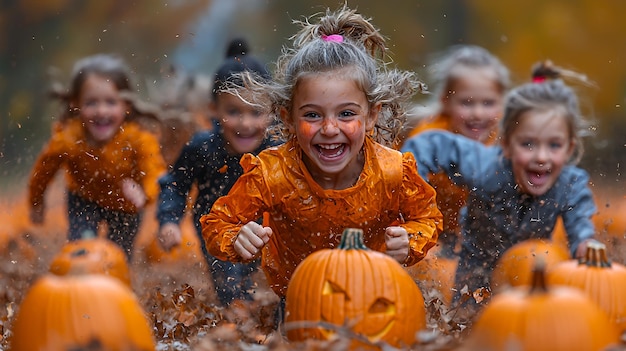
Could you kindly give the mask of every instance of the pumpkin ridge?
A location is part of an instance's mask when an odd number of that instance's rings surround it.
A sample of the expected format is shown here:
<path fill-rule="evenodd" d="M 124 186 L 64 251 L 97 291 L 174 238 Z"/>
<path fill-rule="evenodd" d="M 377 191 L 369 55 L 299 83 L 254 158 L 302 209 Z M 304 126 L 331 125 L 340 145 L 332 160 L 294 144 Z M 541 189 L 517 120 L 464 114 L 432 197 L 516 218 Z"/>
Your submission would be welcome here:
<path fill-rule="evenodd" d="M 622 293 L 626 287 L 626 267 L 618 262 L 611 263 L 606 257 L 606 247 L 603 243 L 591 241 L 588 245 L 584 260 L 572 260 L 558 264 L 550 271 L 548 276 L 550 284 L 561 284 L 571 286 L 580 289 L 598 305 L 621 330 L 626 330 L 626 299 Z"/>

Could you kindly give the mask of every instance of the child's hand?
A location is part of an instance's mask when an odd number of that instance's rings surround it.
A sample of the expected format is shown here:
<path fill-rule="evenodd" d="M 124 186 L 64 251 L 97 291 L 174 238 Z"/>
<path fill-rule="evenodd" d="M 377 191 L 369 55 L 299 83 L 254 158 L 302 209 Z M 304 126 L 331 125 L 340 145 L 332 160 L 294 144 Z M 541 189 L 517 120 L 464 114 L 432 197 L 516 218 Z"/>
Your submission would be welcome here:
<path fill-rule="evenodd" d="M 575 259 L 584 258 L 586 254 L 587 250 L 588 243 L 594 240 L 595 239 L 586 239 L 578 245 L 578 246 L 575 253 Z"/>
<path fill-rule="evenodd" d="M 45 211 L 44 205 L 35 205 L 37 206 L 32 206 L 30 209 L 30 219 L 33 224 L 41 224 L 44 222 L 45 214 L 44 215 Z"/>
<path fill-rule="evenodd" d="M 398 226 L 391 226 L 386 228 L 385 235 L 385 240 L 387 249 L 386 254 L 390 256 L 400 263 L 404 263 L 408 257 L 409 251 L 409 240 L 408 233 L 405 228 Z"/>
<path fill-rule="evenodd" d="M 144 192 L 141 186 L 135 181 L 129 178 L 127 178 L 122 181 L 122 190 L 124 195 L 126 199 L 133 203 L 137 209 L 142 209 L 145 205 L 146 201 L 146 197 Z"/>
<path fill-rule="evenodd" d="M 242 227 L 239 232 L 235 241 L 234 246 L 235 251 L 245 260 L 250 260 L 256 257 L 263 247 L 269 240 L 273 233 L 271 227 L 265 227 L 255 222 L 251 221 Z"/>
<path fill-rule="evenodd" d="M 159 231 L 158 235 L 158 239 L 159 243 L 164 251 L 169 252 L 173 248 L 180 245 L 182 238 L 182 233 L 179 225 L 170 222 L 162 225 Z"/>

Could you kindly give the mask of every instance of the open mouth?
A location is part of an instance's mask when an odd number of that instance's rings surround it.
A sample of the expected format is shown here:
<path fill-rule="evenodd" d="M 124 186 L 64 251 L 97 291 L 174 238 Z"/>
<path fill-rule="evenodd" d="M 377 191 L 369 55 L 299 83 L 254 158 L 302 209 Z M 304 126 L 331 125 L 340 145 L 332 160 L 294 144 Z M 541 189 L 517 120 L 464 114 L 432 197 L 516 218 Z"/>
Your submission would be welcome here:
<path fill-rule="evenodd" d="M 90 122 L 96 126 L 101 127 L 105 127 L 111 125 L 112 123 L 110 120 L 106 119 L 101 119 L 97 120 L 93 120 Z"/>
<path fill-rule="evenodd" d="M 317 144 L 316 147 L 321 158 L 328 159 L 335 159 L 339 157 L 344 153 L 345 149 L 345 144 L 341 143 L 335 144 Z"/>
<path fill-rule="evenodd" d="M 101 128 L 107 127 L 113 124 L 113 119 L 107 116 L 99 115 L 101 116 L 96 116 L 90 119 L 89 118 L 89 123 L 94 126 L 96 127 Z"/>
<path fill-rule="evenodd" d="M 112 128 L 113 124 L 113 122 L 109 119 L 95 119 L 90 121 L 90 127 L 89 127 L 92 131 L 94 133 L 108 133 L 108 131 Z"/>
<path fill-rule="evenodd" d="M 467 129 L 471 130 L 472 132 L 479 133 L 484 131 L 488 129 L 488 124 L 484 123 L 471 122 L 465 124 Z"/>
<path fill-rule="evenodd" d="M 545 184 L 549 180 L 551 171 L 540 172 L 528 171 L 527 174 L 528 181 L 531 186 L 541 186 Z"/>
<path fill-rule="evenodd" d="M 239 151 L 250 152 L 256 148 L 258 143 L 261 138 L 256 134 L 246 134 L 236 133 L 234 143 L 236 143 L 241 150 Z"/>

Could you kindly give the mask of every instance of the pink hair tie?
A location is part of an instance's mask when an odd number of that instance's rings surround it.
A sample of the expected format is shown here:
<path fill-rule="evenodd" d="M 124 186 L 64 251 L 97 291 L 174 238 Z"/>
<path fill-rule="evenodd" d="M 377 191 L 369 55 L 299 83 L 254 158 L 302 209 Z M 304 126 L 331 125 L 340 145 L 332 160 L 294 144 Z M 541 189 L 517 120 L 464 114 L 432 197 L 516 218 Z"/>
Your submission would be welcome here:
<path fill-rule="evenodd" d="M 533 77 L 532 82 L 535 83 L 542 83 L 546 81 L 546 77 L 544 76 L 536 76 L 538 77 Z"/>
<path fill-rule="evenodd" d="M 330 35 L 323 35 L 321 36 L 322 40 L 329 42 L 333 42 L 342 43 L 343 41 L 343 36 L 338 34 L 334 34 Z"/>

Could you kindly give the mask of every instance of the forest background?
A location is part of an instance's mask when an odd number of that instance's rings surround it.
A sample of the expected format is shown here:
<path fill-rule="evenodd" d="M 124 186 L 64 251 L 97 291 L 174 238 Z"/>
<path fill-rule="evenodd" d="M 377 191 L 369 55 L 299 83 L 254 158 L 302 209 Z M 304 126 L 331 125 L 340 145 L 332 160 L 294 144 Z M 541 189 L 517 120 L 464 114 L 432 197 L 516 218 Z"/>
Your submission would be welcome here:
<path fill-rule="evenodd" d="M 0 196 L 23 190 L 35 158 L 50 135 L 51 125 L 58 116 L 60 105 L 50 100 L 47 95 L 54 77 L 66 84 L 73 64 L 78 58 L 97 53 L 118 53 L 127 60 L 138 79 L 137 91 L 148 100 L 153 98 L 152 92 L 166 84 L 170 66 L 189 75 L 209 76 L 222 61 L 227 43 L 237 36 L 249 40 L 253 53 L 271 65 L 297 28 L 291 21 L 341 6 L 342 1 L 278 0 L 117 0 L 98 1 L 76 0 L 2 0 L 0 7 Z M 536 0 L 514 1 L 484 0 L 350 0 L 347 4 L 370 18 L 387 38 L 394 62 L 399 68 L 413 70 L 427 83 L 425 72 L 430 55 L 455 44 L 473 44 L 483 46 L 499 57 L 510 68 L 514 84 L 528 82 L 531 65 L 538 60 L 551 59 L 557 64 L 585 74 L 596 83 L 596 88 L 576 87 L 584 101 L 585 113 L 594 119 L 593 135 L 585 141 L 586 153 L 581 165 L 589 171 L 593 182 L 611 190 L 613 195 L 625 193 L 621 172 L 626 156 L 626 120 L 624 115 L 626 92 L 626 24 L 622 17 L 626 10 L 626 2 L 614 0 Z M 427 96 L 419 96 L 416 101 L 426 100 Z"/>

